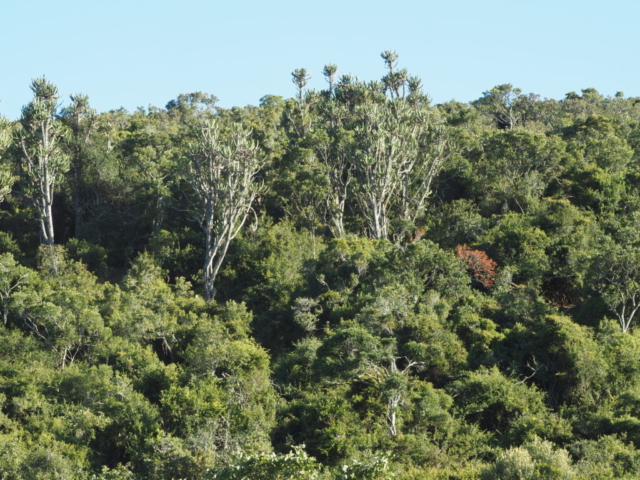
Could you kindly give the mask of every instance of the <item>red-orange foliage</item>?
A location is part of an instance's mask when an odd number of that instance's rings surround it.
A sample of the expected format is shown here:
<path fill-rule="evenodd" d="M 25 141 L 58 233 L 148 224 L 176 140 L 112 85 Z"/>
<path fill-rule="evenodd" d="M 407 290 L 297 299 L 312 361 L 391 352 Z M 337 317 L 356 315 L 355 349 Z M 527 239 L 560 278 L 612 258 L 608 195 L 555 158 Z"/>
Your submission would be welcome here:
<path fill-rule="evenodd" d="M 489 287 L 494 284 L 494 280 L 497 274 L 495 270 L 497 263 L 488 257 L 486 253 L 480 250 L 472 250 L 465 244 L 456 247 L 456 256 L 464 260 L 473 277 L 485 287 Z"/>

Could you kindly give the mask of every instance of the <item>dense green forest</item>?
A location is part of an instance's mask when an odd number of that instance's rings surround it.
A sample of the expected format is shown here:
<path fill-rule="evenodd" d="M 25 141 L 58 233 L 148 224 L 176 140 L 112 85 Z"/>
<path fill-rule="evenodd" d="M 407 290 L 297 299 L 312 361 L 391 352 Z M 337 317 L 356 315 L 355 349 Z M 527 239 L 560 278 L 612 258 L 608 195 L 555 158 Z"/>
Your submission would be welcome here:
<path fill-rule="evenodd" d="M 640 477 L 640 237 L 640 98 L 609 97 L 589 87 L 558 101 L 524 93 L 510 84 L 495 86 L 472 102 L 433 105 L 418 79 L 399 66 L 395 52 L 382 53 L 381 80 L 364 81 L 325 65 L 326 90 L 308 89 L 309 72 L 293 71 L 292 99 L 266 95 L 257 106 L 220 109 L 214 96 L 198 92 L 180 95 L 165 106 L 97 113 L 86 95 L 72 94 L 62 109 L 62 95 L 48 78 L 35 78 L 20 120 L 0 119 L 0 478 L 5 479 L 345 479 L 604 479 Z"/>

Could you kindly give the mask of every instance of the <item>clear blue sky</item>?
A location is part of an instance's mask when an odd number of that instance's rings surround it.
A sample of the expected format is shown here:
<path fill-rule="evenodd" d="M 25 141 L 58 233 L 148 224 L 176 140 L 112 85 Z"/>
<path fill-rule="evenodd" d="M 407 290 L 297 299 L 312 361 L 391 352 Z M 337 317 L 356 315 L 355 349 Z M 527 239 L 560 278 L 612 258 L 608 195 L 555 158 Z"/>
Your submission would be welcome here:
<path fill-rule="evenodd" d="M 264 94 L 292 96 L 295 91 L 289 76 L 294 68 L 305 67 L 314 75 L 310 86 L 323 89 L 322 65 L 336 63 L 340 73 L 351 73 L 364 80 L 379 79 L 385 71 L 379 52 L 390 49 L 400 54 L 399 66 L 422 78 L 427 92 L 437 103 L 454 99 L 465 102 L 481 97 L 482 92 L 501 83 L 511 83 L 525 91 L 562 99 L 565 93 L 593 86 L 607 96 L 622 90 L 626 96 L 640 96 L 640 63 L 638 59 L 640 0 L 547 0 L 525 1 L 471 0 L 409 0 L 392 5 L 388 0 L 327 0 L 316 2 L 277 0 L 178 0 L 31 0 L 19 1 L 0 0 L 1 59 L 3 68 L 0 77 L 0 114 L 16 119 L 22 105 L 30 101 L 29 81 L 44 74 L 58 86 L 65 100 L 72 93 L 87 93 L 93 106 L 100 111 L 151 105 L 161 107 L 181 93 L 200 91 L 216 95 L 223 107 L 257 104 Z"/>

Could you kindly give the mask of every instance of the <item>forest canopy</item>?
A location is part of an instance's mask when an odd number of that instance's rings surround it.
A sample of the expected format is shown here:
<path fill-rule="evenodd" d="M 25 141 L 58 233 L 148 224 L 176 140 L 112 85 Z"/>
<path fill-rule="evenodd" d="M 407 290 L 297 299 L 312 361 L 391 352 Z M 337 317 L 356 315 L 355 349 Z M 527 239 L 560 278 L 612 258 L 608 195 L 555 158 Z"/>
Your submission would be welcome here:
<path fill-rule="evenodd" d="M 382 52 L 381 79 L 365 81 L 342 73 L 335 64 L 324 65 L 325 90 L 308 89 L 309 73 L 304 67 L 292 72 L 292 98 L 265 95 L 258 106 L 219 108 L 215 96 L 199 92 L 181 94 L 162 107 L 97 112 L 86 95 L 74 92 L 62 109 L 62 94 L 48 77 L 33 79 L 31 98 L 18 121 L 0 120 L 0 477 L 8 479 L 484 479 L 630 479 L 640 477 L 640 98 L 605 96 L 590 87 L 553 101 L 505 83 L 489 89 L 473 102 L 433 104 L 419 79 L 400 66 L 396 52 Z"/>

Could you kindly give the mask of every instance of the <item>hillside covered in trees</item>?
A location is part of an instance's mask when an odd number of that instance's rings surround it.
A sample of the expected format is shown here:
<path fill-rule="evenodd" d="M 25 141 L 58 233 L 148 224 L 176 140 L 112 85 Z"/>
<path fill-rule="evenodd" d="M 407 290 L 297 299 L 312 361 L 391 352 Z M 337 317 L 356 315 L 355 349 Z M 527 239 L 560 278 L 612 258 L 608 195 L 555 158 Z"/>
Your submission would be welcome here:
<path fill-rule="evenodd" d="M 216 97 L 198 92 L 180 95 L 165 106 L 96 113 L 86 95 L 74 94 L 63 109 L 58 88 L 45 77 L 32 81 L 33 96 L 16 122 L 0 119 L 0 477 L 4 479 L 485 479 L 630 479 L 640 477 L 640 141 L 640 98 L 606 97 L 589 88 L 556 101 L 525 93 L 509 84 L 495 86 L 473 102 L 432 105 L 419 80 L 400 67 L 395 52 L 383 52 L 382 80 L 364 81 L 325 65 L 326 90 L 308 90 L 308 71 L 293 71 L 292 99 L 266 95 L 258 106 L 218 109 Z"/>

